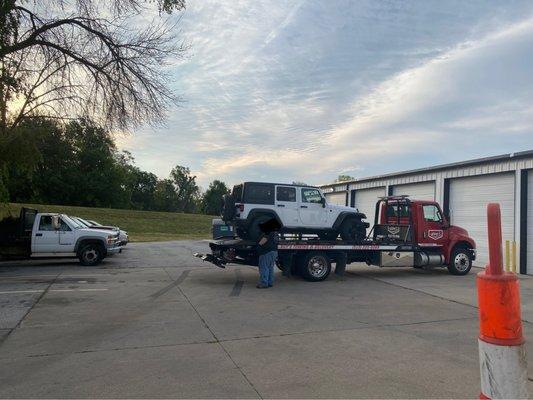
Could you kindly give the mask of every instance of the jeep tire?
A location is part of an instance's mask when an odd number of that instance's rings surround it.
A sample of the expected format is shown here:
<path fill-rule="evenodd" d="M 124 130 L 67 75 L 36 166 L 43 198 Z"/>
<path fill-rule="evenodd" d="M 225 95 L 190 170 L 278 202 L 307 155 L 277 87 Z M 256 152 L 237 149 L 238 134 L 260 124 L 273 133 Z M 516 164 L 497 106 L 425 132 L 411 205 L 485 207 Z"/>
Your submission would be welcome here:
<path fill-rule="evenodd" d="M 88 243 L 90 244 L 83 245 L 78 252 L 78 257 L 81 265 L 86 266 L 93 266 L 97 265 L 101 262 L 104 257 L 104 251 L 101 244 L 95 243 Z"/>
<path fill-rule="evenodd" d="M 259 226 L 261 224 L 273 218 L 272 216 L 268 215 L 259 215 L 253 219 L 249 225 L 247 230 L 245 234 L 246 237 L 242 239 L 245 239 L 255 241 L 257 241 L 261 236 L 263 234 Z"/>
<path fill-rule="evenodd" d="M 359 243 L 366 237 L 366 228 L 364 222 L 358 219 L 354 218 L 348 218 L 343 221 L 339 229 L 339 232 L 342 239 L 346 241 L 351 241 Z"/>

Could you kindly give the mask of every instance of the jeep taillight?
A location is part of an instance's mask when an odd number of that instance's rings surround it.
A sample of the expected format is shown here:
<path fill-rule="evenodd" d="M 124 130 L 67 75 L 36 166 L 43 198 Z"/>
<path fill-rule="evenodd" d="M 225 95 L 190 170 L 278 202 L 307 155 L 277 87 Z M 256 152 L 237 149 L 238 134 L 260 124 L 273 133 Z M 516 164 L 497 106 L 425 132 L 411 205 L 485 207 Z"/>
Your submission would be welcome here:
<path fill-rule="evenodd" d="M 238 211 L 243 212 L 244 210 L 244 204 L 236 204 L 236 209 L 237 207 Z"/>

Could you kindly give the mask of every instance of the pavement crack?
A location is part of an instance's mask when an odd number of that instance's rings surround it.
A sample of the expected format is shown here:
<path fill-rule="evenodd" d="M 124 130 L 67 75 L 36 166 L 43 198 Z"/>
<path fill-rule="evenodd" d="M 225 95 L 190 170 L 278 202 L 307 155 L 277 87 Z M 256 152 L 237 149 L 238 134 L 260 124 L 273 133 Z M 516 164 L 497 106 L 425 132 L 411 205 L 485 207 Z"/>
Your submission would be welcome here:
<path fill-rule="evenodd" d="M 175 286 L 176 288 L 186 300 L 194 311 L 205 327 L 210 333 L 214 339 L 216 344 L 218 344 L 228 358 L 250 386 L 256 393 L 259 398 L 264 399 L 261 395 L 249 378 L 248 378 L 246 374 L 236 362 L 228 351 L 223 345 L 222 343 L 211 328 L 205 319 L 194 305 L 189 298 L 185 293 L 179 286 Z M 165 273 L 170 277 L 170 275 L 166 269 L 164 268 Z"/>
<path fill-rule="evenodd" d="M 156 299 L 166 293 L 174 287 L 176 287 L 182 283 L 187 277 L 190 271 L 191 270 L 184 270 L 177 279 L 168 285 L 157 292 L 149 296 L 153 299 Z M 170 276 L 167 271 L 163 268 L 169 277 L 171 277 Z"/>
<path fill-rule="evenodd" d="M 29 308 L 25 314 L 21 318 L 15 326 L 9 330 L 7 334 L 0 339 L 0 347 L 4 343 L 17 328 L 19 328 L 24 320 L 30 313 L 33 309 L 48 292 L 52 286 L 63 272 L 64 271 L 60 271 L 49 283 L 48 285 Z"/>

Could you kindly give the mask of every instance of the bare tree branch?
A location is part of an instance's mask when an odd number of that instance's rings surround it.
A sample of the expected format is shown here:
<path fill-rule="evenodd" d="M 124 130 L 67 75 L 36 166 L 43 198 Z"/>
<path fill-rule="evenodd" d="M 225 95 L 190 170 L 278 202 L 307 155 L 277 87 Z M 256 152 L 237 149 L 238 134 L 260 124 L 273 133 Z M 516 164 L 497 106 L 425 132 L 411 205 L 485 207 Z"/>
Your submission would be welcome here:
<path fill-rule="evenodd" d="M 157 124 L 161 122 L 168 107 L 179 99 L 169 88 L 170 79 L 164 68 L 168 60 L 181 59 L 187 47 L 177 42 L 174 32 L 176 27 L 160 17 L 162 13 L 182 10 L 185 5 L 184 0 L 124 0 L 111 0 L 106 3 L 108 11 L 104 12 L 97 6 L 103 4 L 98 0 L 43 0 L 35 3 L 22 0 L 3 0 L 0 10 L 0 75 L 0 126 L 2 131 L 13 129 L 24 119 L 43 110 L 65 118 L 87 117 L 109 128 L 129 129 L 145 122 Z M 148 13 L 154 2 L 159 13 L 152 24 L 144 23 L 145 29 L 131 28 L 139 19 L 139 13 Z M 12 105 L 18 101 L 18 107 Z"/>

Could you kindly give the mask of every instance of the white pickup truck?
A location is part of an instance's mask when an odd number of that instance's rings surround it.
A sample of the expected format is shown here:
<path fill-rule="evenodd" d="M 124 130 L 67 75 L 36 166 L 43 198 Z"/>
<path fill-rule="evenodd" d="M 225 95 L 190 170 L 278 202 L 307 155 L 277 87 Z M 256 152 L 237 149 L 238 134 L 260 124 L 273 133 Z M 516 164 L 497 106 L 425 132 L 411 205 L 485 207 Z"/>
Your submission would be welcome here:
<path fill-rule="evenodd" d="M 14 218 L 6 218 L 0 222 L 0 258 L 4 259 L 13 258 L 50 258 L 77 257 L 82 265 L 89 266 L 98 265 L 106 256 L 120 252 L 118 232 L 113 232 L 87 228 L 66 215 L 54 213 L 40 213 L 35 210 L 23 208 L 18 219 Z"/>

